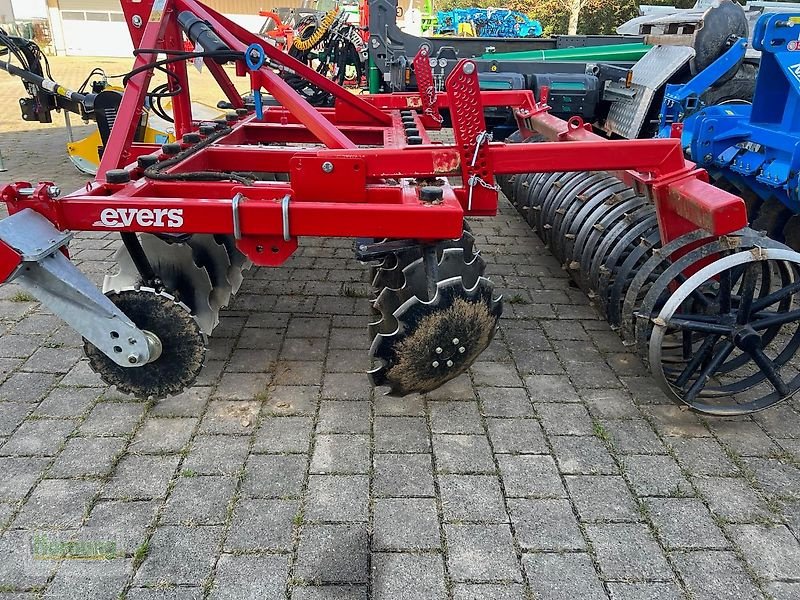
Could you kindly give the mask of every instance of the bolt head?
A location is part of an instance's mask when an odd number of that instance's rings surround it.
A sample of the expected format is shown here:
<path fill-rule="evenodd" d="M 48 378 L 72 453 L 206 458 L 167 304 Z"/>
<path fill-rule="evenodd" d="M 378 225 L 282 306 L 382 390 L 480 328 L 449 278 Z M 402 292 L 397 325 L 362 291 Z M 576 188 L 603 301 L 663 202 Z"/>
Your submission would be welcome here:
<path fill-rule="evenodd" d="M 56 198 L 60 196 L 61 194 L 61 188 L 55 185 L 51 185 L 53 186 L 49 186 L 47 190 L 50 197 L 52 198 Z"/>
<path fill-rule="evenodd" d="M 438 354 L 442 354 L 443 350 L 441 347 L 437 347 L 435 350 L 436 353 Z"/>
<path fill-rule="evenodd" d="M 466 352 L 466 348 L 463 346 L 462 346 L 458 348 L 459 353 L 464 354 Z"/>
<path fill-rule="evenodd" d="M 322 165 L 322 171 L 325 173 L 330 173 L 334 170 L 334 166 L 332 162 L 328 161 L 325 161 Z"/>
<path fill-rule="evenodd" d="M 447 360 L 447 367 L 452 367 L 454 364 L 452 360 Z"/>
<path fill-rule="evenodd" d="M 137 364 L 139 361 L 139 357 L 133 354 L 128 356 L 128 362 L 131 364 Z"/>
<path fill-rule="evenodd" d="M 433 361 L 432 364 L 433 368 L 438 368 L 440 364 L 439 361 Z"/>
<path fill-rule="evenodd" d="M 463 69 L 464 74 L 469 75 L 470 75 L 475 72 L 476 66 L 474 62 L 469 61 L 464 64 Z"/>
<path fill-rule="evenodd" d="M 460 340 L 457 338 L 453 338 L 452 342 L 454 346 L 457 346 L 459 344 Z"/>
<path fill-rule="evenodd" d="M 134 27 L 139 28 L 142 26 L 143 22 L 142 17 L 138 15 L 134 15 L 132 18 L 132 23 Z"/>

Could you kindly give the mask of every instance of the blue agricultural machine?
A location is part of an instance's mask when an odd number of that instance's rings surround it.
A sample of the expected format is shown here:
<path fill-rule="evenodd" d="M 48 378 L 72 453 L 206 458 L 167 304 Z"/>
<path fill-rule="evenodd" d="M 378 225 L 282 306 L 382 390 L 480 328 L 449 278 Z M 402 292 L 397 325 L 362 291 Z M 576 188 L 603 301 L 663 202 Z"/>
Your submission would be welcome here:
<path fill-rule="evenodd" d="M 471 36 L 487 38 L 515 38 L 538 37 L 542 35 L 543 30 L 539 21 L 533 20 L 523 13 L 503 8 L 466 8 L 437 12 L 437 21 L 436 34 L 441 35 L 452 34 L 461 35 L 465 26 Z"/>
<path fill-rule="evenodd" d="M 695 163 L 707 170 L 718 187 L 734 190 L 746 200 L 751 226 L 800 251 L 800 14 L 766 14 L 758 20 L 752 38 L 753 49 L 762 52 L 752 103 L 742 99 L 731 99 L 716 105 L 704 105 L 701 99 L 704 93 L 738 67 L 747 49 L 746 39 L 732 39 L 728 51 L 686 84 L 667 86 L 659 120 L 659 137 L 681 137 L 685 151 Z"/>

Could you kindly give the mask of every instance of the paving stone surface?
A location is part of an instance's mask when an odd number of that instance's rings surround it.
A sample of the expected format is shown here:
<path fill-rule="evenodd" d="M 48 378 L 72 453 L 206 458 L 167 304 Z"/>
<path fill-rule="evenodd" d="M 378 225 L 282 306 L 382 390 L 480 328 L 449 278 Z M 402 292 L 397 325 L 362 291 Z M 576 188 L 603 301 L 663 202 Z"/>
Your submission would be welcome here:
<path fill-rule="evenodd" d="M 496 219 L 470 220 L 491 277 L 510 301 L 494 343 L 469 372 L 429 395 L 393 398 L 371 388 L 366 377 L 370 305 L 362 292 L 367 269 L 353 260 L 350 240 L 306 240 L 283 268 L 250 270 L 238 298 L 221 314 L 221 326 L 210 339 L 208 362 L 196 385 L 178 397 L 149 403 L 109 390 L 81 358 L 81 338 L 13 285 L 0 287 L 0 599 L 46 598 L 359 600 L 396 598 L 469 600 L 798 598 L 800 591 L 800 401 L 794 400 L 756 416 L 722 420 L 699 417 L 671 404 L 535 236 L 505 200 Z M 54 180 L 68 191 L 86 182 L 63 156 L 64 127 L 23 124 L 12 109 L 0 124 L 0 142 L 9 180 Z M 113 234 L 78 234 L 71 247 L 75 262 L 97 282 L 114 269 L 111 258 L 119 243 Z M 54 59 L 53 71 L 67 85 L 78 85 L 95 61 Z M 15 106 L 22 86 L 9 78 L 0 78 L 0 99 Z M 126 69 L 124 61 L 100 61 L 112 73 Z"/>

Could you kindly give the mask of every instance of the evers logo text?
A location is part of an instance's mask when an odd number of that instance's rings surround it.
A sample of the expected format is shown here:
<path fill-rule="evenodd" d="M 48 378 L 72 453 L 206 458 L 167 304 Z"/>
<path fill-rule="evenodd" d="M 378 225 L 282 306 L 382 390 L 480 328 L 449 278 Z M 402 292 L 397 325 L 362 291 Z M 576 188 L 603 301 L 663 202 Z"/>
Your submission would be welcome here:
<path fill-rule="evenodd" d="M 141 227 L 159 227 L 178 228 L 184 225 L 183 209 L 159 209 L 113 208 L 106 208 L 101 211 L 99 220 L 93 225 L 115 228 L 125 228 L 135 224 Z"/>

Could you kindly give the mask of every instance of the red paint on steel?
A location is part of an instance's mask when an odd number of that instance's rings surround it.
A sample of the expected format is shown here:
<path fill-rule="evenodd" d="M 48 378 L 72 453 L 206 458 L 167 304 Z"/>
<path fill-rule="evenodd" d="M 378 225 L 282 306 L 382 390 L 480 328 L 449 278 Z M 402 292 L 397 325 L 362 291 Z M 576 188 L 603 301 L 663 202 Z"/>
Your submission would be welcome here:
<path fill-rule="evenodd" d="M 17 269 L 22 262 L 21 257 L 18 252 L 0 240 L 0 283 L 6 282 Z"/>
<path fill-rule="evenodd" d="M 263 49 L 272 61 L 293 69 L 333 95 L 334 108 L 313 108 L 268 66 L 249 74 L 241 59 L 233 61 L 236 76 L 253 76 L 252 84 L 271 93 L 283 106 L 266 106 L 262 122 L 250 114 L 233 120 L 227 133 L 164 170 L 183 179 L 167 181 L 147 179 L 135 159 L 148 153 L 165 160 L 159 146 L 132 142 L 153 70 L 147 70 L 131 77 L 95 183 L 57 200 L 47 195 L 48 183 L 39 184 L 31 195 L 27 182 L 6 186 L 0 192 L 11 213 L 29 207 L 51 220 L 58 229 L 166 233 L 234 233 L 234 209 L 240 224 L 238 246 L 257 264 L 278 265 L 295 252 L 298 236 L 404 238 L 432 241 L 459 237 L 464 215 L 493 215 L 498 205 L 493 176 L 497 173 L 610 170 L 654 200 L 664 241 L 700 227 L 720 236 L 747 224 L 743 200 L 707 184 L 707 174 L 684 159 L 678 139 L 609 141 L 599 137 L 578 119 L 565 122 L 550 115 L 546 104 L 537 102 L 530 91 L 481 92 L 471 61 L 461 61 L 447 80 L 447 91 L 428 98 L 437 112 L 422 114 L 426 104 L 415 94 L 355 96 L 266 44 Z M 179 50 L 184 46 L 175 22 L 177 11 L 189 10 L 208 23 L 231 49 L 240 52 L 259 39 L 195 0 L 165 0 L 155 6 L 164 12 L 160 21 L 148 20 L 153 1 L 121 1 L 137 47 Z M 485 107 L 510 107 L 523 131 L 537 131 L 560 143 L 516 144 L 488 143 L 483 113 Z M 191 114 L 189 84 L 183 60 L 172 68 L 182 83 L 175 99 L 177 132 L 200 131 Z M 204 181 L 191 177 L 198 172 L 282 173 L 284 181 L 257 180 L 250 184 L 230 180 Z M 445 109 L 450 111 L 455 144 L 431 143 L 427 130 L 441 127 L 432 116 Z M 227 71 L 209 59 L 206 65 L 233 106 L 244 106 Z M 421 201 L 418 188 L 433 181 L 442 185 L 443 201 L 435 205 Z M 399 111 L 411 109 L 422 144 L 410 144 Z M 132 176 L 129 184 L 105 184 L 106 171 L 126 166 Z M 134 61 L 137 68 L 150 62 L 152 54 L 142 54 Z M 133 27 L 131 18 L 145 13 L 141 28 Z M 460 184 L 446 184 L 441 177 L 461 177 Z"/>

